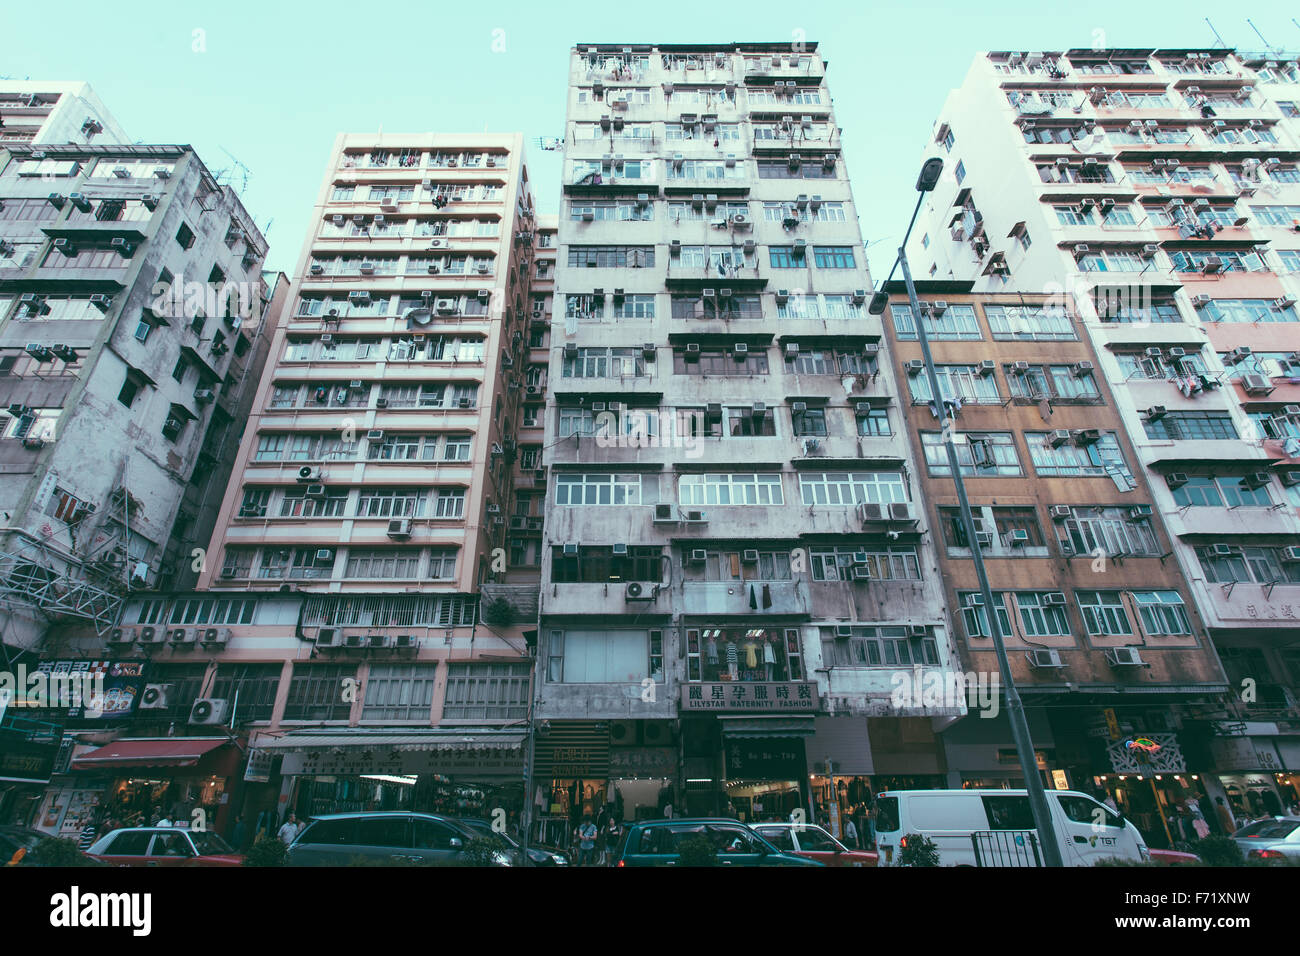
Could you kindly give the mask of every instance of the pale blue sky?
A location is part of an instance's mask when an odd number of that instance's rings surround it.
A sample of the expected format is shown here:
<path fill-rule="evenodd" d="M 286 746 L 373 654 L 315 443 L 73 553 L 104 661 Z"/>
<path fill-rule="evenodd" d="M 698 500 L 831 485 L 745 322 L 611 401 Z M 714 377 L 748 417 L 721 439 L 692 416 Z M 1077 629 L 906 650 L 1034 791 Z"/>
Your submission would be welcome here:
<path fill-rule="evenodd" d="M 1244 19 L 1247 15 L 1274 47 L 1300 48 L 1300 30 L 1280 1 L 1255 4 L 1092 2 L 856 2 L 648 2 L 625 4 L 532 2 L 368 4 L 277 0 L 133 5 L 80 0 L 48 0 L 0 9 L 0 76 L 89 81 L 131 136 L 145 142 L 192 143 L 212 170 L 233 166 L 226 149 L 252 171 L 242 198 L 270 239 L 269 267 L 290 271 L 295 264 L 331 143 L 340 131 L 523 131 L 531 173 L 542 211 L 558 210 L 559 154 L 537 150 L 533 138 L 563 135 L 567 50 L 575 42 L 691 42 L 784 41 L 800 30 L 824 52 L 864 233 L 877 279 L 883 279 L 911 209 L 916 170 L 935 115 L 980 49 L 1057 49 L 1093 46 L 1213 46 L 1217 42 L 1206 15 L 1228 45 L 1260 50 L 1264 45 Z M 206 52 L 193 52 L 193 30 L 206 30 Z M 495 30 L 502 30 L 505 52 L 492 52 Z"/>

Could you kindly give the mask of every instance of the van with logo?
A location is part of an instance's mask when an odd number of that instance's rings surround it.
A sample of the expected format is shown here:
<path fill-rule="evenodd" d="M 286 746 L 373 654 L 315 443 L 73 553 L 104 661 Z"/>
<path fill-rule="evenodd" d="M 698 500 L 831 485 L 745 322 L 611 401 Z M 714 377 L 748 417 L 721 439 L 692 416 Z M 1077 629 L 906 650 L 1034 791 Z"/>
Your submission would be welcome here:
<path fill-rule="evenodd" d="M 908 790 L 884 791 L 876 796 L 876 828 L 880 866 L 900 866 L 900 854 L 910 836 L 922 835 L 934 843 L 942 866 L 1041 866 L 1045 864 L 1026 790 Z M 1082 792 L 1049 790 L 1045 793 L 1063 863 L 1068 866 L 1091 866 L 1105 859 L 1150 860 L 1149 851 L 1138 829 L 1122 815 Z"/>

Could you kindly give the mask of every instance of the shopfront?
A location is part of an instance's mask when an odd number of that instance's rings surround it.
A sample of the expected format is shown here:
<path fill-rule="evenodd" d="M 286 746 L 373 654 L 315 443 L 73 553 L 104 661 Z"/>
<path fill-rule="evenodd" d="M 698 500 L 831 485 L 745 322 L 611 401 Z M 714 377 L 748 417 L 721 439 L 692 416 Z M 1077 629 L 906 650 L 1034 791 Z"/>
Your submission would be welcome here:
<path fill-rule="evenodd" d="M 1262 815 L 1282 815 L 1296 798 L 1294 788 L 1288 785 L 1288 775 L 1284 773 L 1281 754 L 1273 737 L 1243 733 L 1230 736 L 1215 736 L 1209 742 L 1215 772 L 1214 779 L 1238 821 L 1257 818 Z M 1251 725 L 1237 724 L 1237 728 L 1249 729 Z"/>
<path fill-rule="evenodd" d="M 75 774 L 106 781 L 98 801 L 101 812 L 122 825 L 148 825 L 159 817 L 191 822 L 201 821 L 205 828 L 224 834 L 229 822 L 229 805 L 240 782 L 241 752 L 229 737 L 125 738 L 74 757 L 70 766 Z M 51 814 L 44 810 L 43 820 Z"/>
<path fill-rule="evenodd" d="M 379 810 L 412 810 L 492 820 L 502 810 L 508 825 L 515 826 L 523 806 L 523 732 L 471 731 L 445 732 L 373 733 L 361 731 L 292 734 L 257 741 L 257 750 L 280 755 L 286 809 L 293 810 L 300 819 L 331 813 Z"/>

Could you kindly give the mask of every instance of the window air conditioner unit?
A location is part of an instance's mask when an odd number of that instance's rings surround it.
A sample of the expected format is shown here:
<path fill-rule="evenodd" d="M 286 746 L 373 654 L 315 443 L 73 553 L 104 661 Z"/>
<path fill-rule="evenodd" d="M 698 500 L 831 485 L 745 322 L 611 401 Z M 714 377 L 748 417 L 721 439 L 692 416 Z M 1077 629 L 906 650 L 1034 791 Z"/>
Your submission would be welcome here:
<path fill-rule="evenodd" d="M 1140 522 L 1148 520 L 1153 517 L 1153 509 L 1151 505 L 1143 504 L 1130 506 L 1128 510 L 1128 521 L 1133 522 Z"/>
<path fill-rule="evenodd" d="M 707 560 L 707 551 L 704 549 L 690 549 L 688 561 L 691 564 L 704 564 Z"/>
<path fill-rule="evenodd" d="M 915 377 L 919 375 L 924 371 L 925 365 L 923 361 L 919 359 L 906 361 L 904 367 L 909 377 Z"/>
<path fill-rule="evenodd" d="M 1135 647 L 1114 647 L 1106 650 L 1105 655 L 1109 663 L 1113 666 L 1146 666 L 1141 658 L 1139 649 Z"/>
<path fill-rule="evenodd" d="M 1300 562 L 1300 546 L 1288 546 L 1283 549 L 1283 560 L 1288 563 L 1296 563 Z"/>
<path fill-rule="evenodd" d="M 1007 537 L 1007 543 L 1012 547 L 1020 547 L 1028 544 L 1029 540 L 1028 530 L 1017 528 L 1011 530 Z"/>
<path fill-rule="evenodd" d="M 978 374 L 982 377 L 987 377 L 994 374 L 996 367 L 996 362 L 991 359 L 981 360 L 977 368 Z"/>
<path fill-rule="evenodd" d="M 1061 658 L 1059 651 L 1055 649 L 1036 648 L 1025 653 L 1031 667 L 1035 669 L 1042 669 L 1061 668 L 1065 666 Z"/>
<path fill-rule="evenodd" d="M 1261 374 L 1249 374 L 1241 377 L 1240 381 L 1244 390 L 1249 394 L 1253 395 L 1266 394 L 1270 393 L 1273 389 L 1272 383 L 1269 377 Z"/>
<path fill-rule="evenodd" d="M 1271 474 L 1268 472 L 1256 472 L 1244 476 L 1241 480 L 1241 484 L 1248 489 L 1255 490 L 1268 486 L 1271 480 Z"/>
<path fill-rule="evenodd" d="M 1152 422 L 1157 421 L 1165 417 L 1167 410 L 1165 406 L 1159 405 L 1155 405 L 1147 409 L 1145 415 L 1145 419 Z"/>
<path fill-rule="evenodd" d="M 1175 489 L 1187 484 L 1189 479 L 1188 475 L 1185 473 L 1172 472 L 1167 474 L 1165 478 L 1167 486 L 1171 489 Z"/>
<path fill-rule="evenodd" d="M 1066 444 L 1070 441 L 1071 435 L 1069 429 L 1054 429 L 1049 432 L 1047 439 L 1049 445 L 1054 448 L 1058 448 Z"/>
<path fill-rule="evenodd" d="M 1052 505 L 1049 509 L 1050 518 L 1055 522 L 1071 519 L 1072 513 L 1071 507 L 1067 505 Z"/>
<path fill-rule="evenodd" d="M 1077 378 L 1084 377 L 1093 374 L 1094 368 L 1092 361 L 1081 361 L 1072 365 L 1072 374 Z"/>
<path fill-rule="evenodd" d="M 850 639 L 853 635 L 853 629 L 851 625 L 835 625 L 835 637 L 838 639 Z"/>

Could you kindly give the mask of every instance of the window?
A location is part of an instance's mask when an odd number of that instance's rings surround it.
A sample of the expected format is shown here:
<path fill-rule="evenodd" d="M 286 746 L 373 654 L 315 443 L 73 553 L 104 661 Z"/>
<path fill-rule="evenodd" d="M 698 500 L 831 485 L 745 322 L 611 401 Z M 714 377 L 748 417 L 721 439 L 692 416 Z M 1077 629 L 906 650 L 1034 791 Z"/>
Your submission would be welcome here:
<path fill-rule="evenodd" d="M 1152 591 L 1133 591 L 1132 595 L 1137 606 L 1144 631 L 1150 636 L 1175 636 L 1192 634 L 1191 624 L 1178 591 L 1166 590 L 1154 590 Z"/>
<path fill-rule="evenodd" d="M 1075 340 L 1077 336 L 1067 313 L 1061 309 L 1020 306 L 987 305 L 985 311 L 994 340 Z"/>
<path fill-rule="evenodd" d="M 1076 506 L 1071 509 L 1071 517 L 1060 523 L 1058 534 L 1062 552 L 1077 554 L 1093 554 L 1099 552 L 1113 556 L 1139 555 L 1144 556 L 1159 556 L 1161 552 L 1150 518 L 1134 516 L 1127 507 L 1109 506 Z"/>
<path fill-rule="evenodd" d="M 551 632 L 547 652 L 547 680 L 558 683 L 622 683 L 638 684 L 647 677 L 662 682 L 662 632 L 633 630 L 570 630 Z M 656 669 L 652 669 L 652 642 L 657 644 Z"/>
<path fill-rule="evenodd" d="M 1075 595 L 1089 636 L 1132 636 L 1132 626 L 1122 599 L 1122 593 L 1118 591 L 1076 591 Z"/>
<path fill-rule="evenodd" d="M 1300 321 L 1294 306 L 1276 307 L 1273 300 L 1265 299 L 1214 299 L 1200 312 L 1205 320 L 1211 322 L 1274 323 Z"/>
<path fill-rule="evenodd" d="M 954 340 L 977 340 L 983 338 L 973 307 L 964 305 L 951 305 L 939 315 L 928 314 L 924 316 L 927 338 L 933 341 Z M 917 334 L 913 316 L 909 305 L 891 305 L 890 310 L 898 338 L 902 340 L 916 340 Z"/>
<path fill-rule="evenodd" d="M 1252 250 L 1217 250 L 1213 252 L 1185 251 L 1181 250 L 1169 254 L 1175 271 L 1184 273 L 1207 272 L 1258 272 L 1266 270 L 1266 266 L 1259 252 Z M 1210 269 L 1206 268 L 1208 262 Z"/>
<path fill-rule="evenodd" d="M 175 240 L 180 247 L 185 250 L 189 250 L 193 246 L 196 237 L 193 231 L 189 228 L 187 224 L 182 223 L 175 236 Z"/>
<path fill-rule="evenodd" d="M 1049 366 L 1032 365 L 1027 369 L 1019 369 L 1013 366 L 1005 366 L 1008 384 L 1013 398 L 1031 401 L 1051 400 L 1058 403 L 1074 402 L 1091 403 L 1099 401 L 1101 397 L 1096 381 L 1091 373 L 1076 374 L 1072 366 L 1059 365 Z"/>
<path fill-rule="evenodd" d="M 806 257 L 802 251 L 790 246 L 770 246 L 769 251 L 769 265 L 775 269 L 782 269 L 805 268 L 807 264 Z"/>
<path fill-rule="evenodd" d="M 840 637 L 836 628 L 820 628 L 823 664 L 829 667 L 907 667 L 914 665 L 940 665 L 936 640 L 932 637 L 909 637 L 907 626 L 892 625 L 888 626 L 851 627 L 852 637 Z"/>
<path fill-rule="evenodd" d="M 361 720 L 389 721 L 430 720 L 437 664 L 420 664 L 398 665 L 371 664 L 365 688 Z"/>
<path fill-rule="evenodd" d="M 999 404 L 1001 400 L 994 375 L 982 374 L 977 366 L 961 365 L 937 365 L 936 372 L 943 400 L 960 399 L 963 404 Z M 908 384 L 913 402 L 929 403 L 932 399 L 929 376 L 922 374 L 908 377 Z"/>
<path fill-rule="evenodd" d="M 139 392 L 141 384 L 137 377 L 132 371 L 128 371 L 123 384 L 119 392 L 117 400 L 126 407 L 131 407 Z"/>
<path fill-rule="evenodd" d="M 810 407 L 800 412 L 792 413 L 793 434 L 797 436 L 827 436 L 826 412 L 825 408 Z"/>
<path fill-rule="evenodd" d="M 1009 433 L 958 433 L 965 436 L 966 440 L 957 442 L 955 446 L 959 466 L 963 476 L 989 477 L 998 476 L 1017 476 L 1022 473 L 1013 436 Z M 930 475 L 943 476 L 951 474 L 949 461 L 939 433 L 924 433 L 921 434 L 923 450 Z"/>
<path fill-rule="evenodd" d="M 1236 546 L 1218 546 L 1208 545 L 1195 548 L 1207 582 L 1223 584 L 1235 582 L 1250 582 L 1268 585 L 1279 583 L 1295 584 L 1300 582 L 1300 564 L 1285 560 L 1285 553 L 1281 548 Z"/>
<path fill-rule="evenodd" d="M 514 664 L 449 664 L 443 716 L 450 719 L 517 720 L 527 716 L 530 692 L 530 663 Z"/>
<path fill-rule="evenodd" d="M 954 170 L 954 174 L 957 184 L 960 185 L 966 176 L 966 170 L 962 161 L 959 160 Z"/>
<path fill-rule="evenodd" d="M 858 413 L 855 416 L 857 435 L 866 437 L 884 437 L 892 434 L 887 408 L 883 406 L 872 406 L 865 415 Z"/>
<path fill-rule="evenodd" d="M 740 681 L 745 683 L 796 680 L 803 680 L 802 653 L 799 631 L 795 629 L 756 628 L 744 629 L 703 628 L 686 630 L 687 678 L 690 682 Z M 810 688 L 801 688 L 794 692 L 803 697 L 810 693 Z M 754 699 L 762 699 L 761 689 L 754 688 Z"/>
<path fill-rule="evenodd" d="M 1078 445 L 1073 439 L 1056 447 L 1047 442 L 1048 434 L 1039 432 L 1025 432 L 1025 438 L 1036 473 L 1040 476 L 1052 476 L 1063 477 L 1084 476 L 1131 475 L 1114 432 L 1101 433 L 1096 441 L 1090 444 Z"/>
<path fill-rule="evenodd" d="M 1157 420 L 1144 419 L 1143 424 L 1147 437 L 1154 439 L 1185 440 L 1196 440 L 1201 439 L 1220 440 L 1235 439 L 1239 437 L 1229 412 L 1169 412 Z"/>
<path fill-rule="evenodd" d="M 239 709 L 245 719 L 256 721 L 269 721 L 272 715 L 282 670 L 280 663 L 268 664 L 218 664 L 212 692 L 215 698 L 232 700 L 238 695 Z"/>
<path fill-rule="evenodd" d="M 573 268 L 653 268 L 655 264 L 655 248 L 651 246 L 568 246 L 568 267 Z"/>
<path fill-rule="evenodd" d="M 853 568 L 867 567 L 872 580 L 921 580 L 922 576 L 916 548 L 904 546 L 883 547 L 877 544 L 868 544 L 855 547 L 829 548 L 825 549 L 815 548 L 810 551 L 812 566 L 812 577 L 814 581 L 851 581 Z"/>
<path fill-rule="evenodd" d="M 737 355 L 732 349 L 701 349 L 697 352 L 689 352 L 682 348 L 676 348 L 673 353 L 674 373 L 685 375 L 769 375 L 768 355 L 766 351 L 756 348 Z"/>
<path fill-rule="evenodd" d="M 345 572 L 345 576 L 349 579 L 365 578 L 372 579 L 413 579 L 419 576 L 418 571 L 420 554 L 418 549 L 381 548 L 373 549 L 354 548 L 349 549 Z"/>
<path fill-rule="evenodd" d="M 801 502 L 806 505 L 855 505 L 863 503 L 885 504 L 908 501 L 906 484 L 900 472 L 829 473 L 801 472 L 799 478 Z"/>
<path fill-rule="evenodd" d="M 855 261 L 852 247 L 844 246 L 833 246 L 831 247 L 814 247 L 814 260 L 817 268 L 834 269 L 855 269 Z"/>
<path fill-rule="evenodd" d="M 987 608 L 983 604 L 983 597 L 977 592 L 958 592 L 957 596 L 961 612 L 964 628 L 969 638 L 987 638 L 992 636 L 990 628 Z M 994 591 L 992 595 L 995 605 L 1000 633 L 1004 637 L 1009 637 L 1012 633 L 1010 617 L 1005 604 L 1005 592 Z"/>
<path fill-rule="evenodd" d="M 352 704 L 339 692 L 345 680 L 356 681 L 356 666 L 328 664 L 294 663 L 284 716 L 285 720 L 348 720 Z"/>
<path fill-rule="evenodd" d="M 761 473 L 705 473 L 701 474 L 683 474 L 678 478 L 680 502 L 681 506 L 736 505 L 780 505 L 784 503 L 780 475 Z"/>
<path fill-rule="evenodd" d="M 587 505 L 642 505 L 642 475 L 635 474 L 560 473 L 554 475 L 556 492 L 555 504 L 568 506 Z"/>
<path fill-rule="evenodd" d="M 1062 592 L 1016 592 L 1015 596 L 1023 633 L 1027 637 L 1064 637 L 1071 635 Z M 1050 603 L 1053 599 L 1061 603 Z"/>

